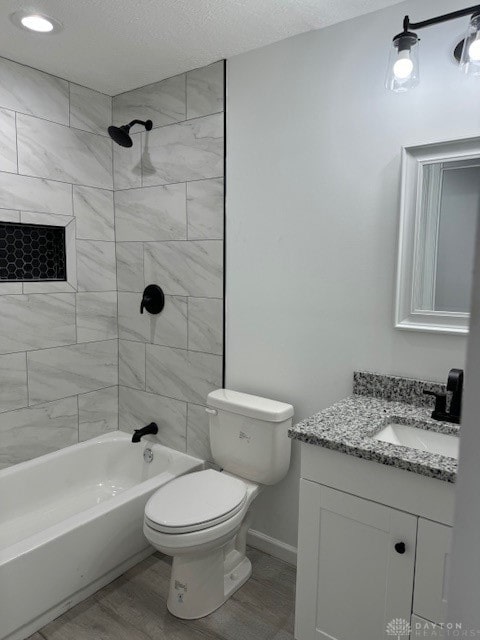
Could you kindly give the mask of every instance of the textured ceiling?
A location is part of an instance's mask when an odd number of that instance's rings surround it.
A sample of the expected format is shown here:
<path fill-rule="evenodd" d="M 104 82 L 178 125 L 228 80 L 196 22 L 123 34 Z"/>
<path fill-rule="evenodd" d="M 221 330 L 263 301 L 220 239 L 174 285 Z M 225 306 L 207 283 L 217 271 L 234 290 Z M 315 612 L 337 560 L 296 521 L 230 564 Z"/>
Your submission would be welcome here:
<path fill-rule="evenodd" d="M 0 55 L 104 92 L 113 95 L 300 33 L 319 28 L 394 4 L 401 0 L 0 0 Z M 24 32 L 10 22 L 9 15 L 23 7 L 47 14 L 63 22 L 65 29 L 58 34 L 43 36 Z"/>

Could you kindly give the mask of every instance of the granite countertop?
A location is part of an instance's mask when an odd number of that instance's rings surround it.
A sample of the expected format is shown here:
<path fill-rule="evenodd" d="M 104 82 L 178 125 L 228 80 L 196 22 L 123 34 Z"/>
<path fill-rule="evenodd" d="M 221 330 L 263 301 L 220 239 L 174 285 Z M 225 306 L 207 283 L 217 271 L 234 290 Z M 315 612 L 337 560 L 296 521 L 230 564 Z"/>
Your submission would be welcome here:
<path fill-rule="evenodd" d="M 457 470 L 457 459 L 375 440 L 371 437 L 389 423 L 411 424 L 440 433 L 459 435 L 459 425 L 431 419 L 432 406 L 418 406 L 432 402 L 417 395 L 417 404 L 412 404 L 412 398 L 406 394 L 403 401 L 389 399 L 393 394 L 380 392 L 385 397 L 375 397 L 368 395 L 369 389 L 358 385 L 358 379 L 353 390 L 358 392 L 293 426 L 288 433 L 290 437 L 307 443 L 321 446 L 361 458 L 377 462 L 448 482 L 455 482 Z M 433 383 L 423 383 L 425 387 L 430 387 Z"/>

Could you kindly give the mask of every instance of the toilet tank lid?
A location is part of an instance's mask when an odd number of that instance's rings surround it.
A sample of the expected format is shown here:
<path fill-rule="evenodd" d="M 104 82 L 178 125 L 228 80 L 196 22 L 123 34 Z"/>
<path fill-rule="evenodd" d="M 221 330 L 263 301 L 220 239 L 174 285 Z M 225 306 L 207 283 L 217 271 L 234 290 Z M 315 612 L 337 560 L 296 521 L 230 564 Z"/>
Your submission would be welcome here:
<path fill-rule="evenodd" d="M 248 417 L 271 422 L 282 422 L 293 416 L 294 410 L 293 406 L 289 404 L 261 397 L 243 393 L 227 389 L 218 389 L 208 394 L 207 401 L 208 406 L 217 409 L 228 411 Z"/>

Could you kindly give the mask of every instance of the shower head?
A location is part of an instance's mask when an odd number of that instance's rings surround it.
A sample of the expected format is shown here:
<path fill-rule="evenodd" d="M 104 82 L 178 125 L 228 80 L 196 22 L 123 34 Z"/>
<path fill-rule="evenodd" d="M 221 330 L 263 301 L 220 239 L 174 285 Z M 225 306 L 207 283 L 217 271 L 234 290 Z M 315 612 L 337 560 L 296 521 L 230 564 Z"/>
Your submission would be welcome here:
<path fill-rule="evenodd" d="M 131 127 L 135 124 L 139 124 L 144 126 L 147 131 L 151 131 L 153 124 L 151 120 L 144 121 L 138 120 L 132 120 L 129 124 L 120 126 L 121 127 L 113 126 L 108 126 L 108 133 L 112 140 L 118 144 L 123 147 L 131 147 L 133 143 L 132 139 L 129 133 Z"/>
<path fill-rule="evenodd" d="M 129 134 L 129 125 L 120 127 L 112 126 L 108 127 L 108 133 L 114 142 L 124 147 L 130 147 L 134 144 Z"/>

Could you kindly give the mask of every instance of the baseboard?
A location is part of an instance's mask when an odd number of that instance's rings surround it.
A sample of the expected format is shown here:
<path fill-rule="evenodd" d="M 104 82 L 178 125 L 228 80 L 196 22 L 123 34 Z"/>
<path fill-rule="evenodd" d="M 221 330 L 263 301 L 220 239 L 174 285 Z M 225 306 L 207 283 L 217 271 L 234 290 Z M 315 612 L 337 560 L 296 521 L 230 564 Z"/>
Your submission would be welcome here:
<path fill-rule="evenodd" d="M 247 535 L 247 543 L 248 545 L 295 566 L 297 565 L 297 548 L 278 540 L 258 531 L 250 529 Z"/>

